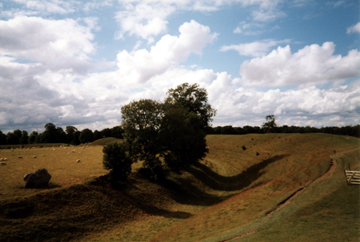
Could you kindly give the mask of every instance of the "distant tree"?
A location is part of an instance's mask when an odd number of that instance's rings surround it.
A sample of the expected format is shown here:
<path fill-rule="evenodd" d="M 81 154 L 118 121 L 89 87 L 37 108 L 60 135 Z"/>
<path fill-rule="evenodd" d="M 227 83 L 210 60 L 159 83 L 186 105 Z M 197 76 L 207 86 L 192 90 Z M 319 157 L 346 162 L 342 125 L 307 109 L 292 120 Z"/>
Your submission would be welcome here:
<path fill-rule="evenodd" d="M 37 131 L 32 131 L 30 134 L 29 138 L 28 139 L 28 143 L 30 144 L 34 144 L 38 135 L 39 135 Z"/>
<path fill-rule="evenodd" d="M 73 140 L 72 138 L 71 144 L 75 145 L 79 145 L 81 143 L 80 140 L 80 136 L 81 132 L 80 131 L 76 131 L 73 135 Z"/>
<path fill-rule="evenodd" d="M 67 143 L 68 141 L 68 140 L 67 136 L 65 132 L 61 127 L 57 127 L 56 130 L 56 142 L 61 143 Z"/>
<path fill-rule="evenodd" d="M 226 126 L 223 126 L 221 129 L 221 134 L 235 134 L 235 132 L 234 128 L 230 125 Z"/>
<path fill-rule="evenodd" d="M 106 128 L 101 131 L 102 138 L 108 137 L 112 137 L 112 133 L 110 128 Z"/>
<path fill-rule="evenodd" d="M 19 144 L 20 142 L 20 138 L 18 136 L 11 132 L 9 132 L 7 133 L 6 142 L 8 144 Z"/>
<path fill-rule="evenodd" d="M 263 123 L 262 128 L 264 131 L 264 133 L 268 133 L 275 132 L 275 128 L 277 127 L 275 120 L 275 115 L 267 115 L 266 117 L 266 121 L 267 122 Z"/>
<path fill-rule="evenodd" d="M 96 130 L 93 132 L 93 139 L 96 140 L 97 140 L 102 138 L 101 133 L 100 131 Z"/>
<path fill-rule="evenodd" d="M 105 145 L 103 149 L 103 165 L 105 169 L 110 170 L 109 176 L 109 180 L 113 186 L 117 186 L 118 181 L 126 181 L 128 176 L 131 172 L 131 166 L 133 162 L 124 143 L 119 143 L 116 142 Z"/>
<path fill-rule="evenodd" d="M 122 139 L 123 137 L 124 130 L 120 127 L 122 126 L 116 126 L 112 128 L 111 131 L 111 135 L 112 137 Z"/>
<path fill-rule="evenodd" d="M 77 132 L 78 131 L 76 127 L 72 126 L 67 126 L 65 130 L 65 132 L 67 136 L 67 141 L 68 143 L 72 143 L 73 139 L 74 141 L 74 136 L 75 132 Z"/>
<path fill-rule="evenodd" d="M 28 142 L 28 137 L 29 139 L 28 132 L 24 130 L 22 131 L 22 135 L 20 139 L 20 143 L 23 144 L 27 144 Z"/>
<path fill-rule="evenodd" d="M 0 130 L 0 145 L 5 145 L 6 144 L 6 140 L 7 136 Z"/>
<path fill-rule="evenodd" d="M 57 141 L 57 132 L 55 124 L 51 123 L 48 123 L 44 126 L 45 130 L 41 136 L 41 143 L 56 143 Z"/>
<path fill-rule="evenodd" d="M 79 139 L 81 143 L 88 143 L 93 141 L 93 134 L 92 130 L 91 130 L 87 128 L 83 130 L 82 130 L 80 134 Z"/>

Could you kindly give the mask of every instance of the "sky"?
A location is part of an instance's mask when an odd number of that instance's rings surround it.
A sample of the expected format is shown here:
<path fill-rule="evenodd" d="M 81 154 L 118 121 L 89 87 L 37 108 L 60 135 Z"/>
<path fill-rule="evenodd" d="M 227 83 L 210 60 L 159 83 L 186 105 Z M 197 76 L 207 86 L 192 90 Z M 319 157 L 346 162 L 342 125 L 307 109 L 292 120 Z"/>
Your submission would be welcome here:
<path fill-rule="evenodd" d="M 74 126 L 81 130 L 87 128 L 97 130 L 114 127 L 121 123 L 120 108 L 128 103 L 142 99 L 164 100 L 168 90 L 186 82 L 190 84 L 196 83 L 208 92 L 208 103 L 218 111 L 212 122 L 213 127 L 229 125 L 236 127 L 263 125 L 266 115 L 275 115 L 277 124 L 316 127 L 356 125 L 360 123 L 360 8 L 358 0 L 171 0 L 104 0 L 100 1 L 64 0 L 1 0 L 0 5 L 0 129 L 5 133 L 16 129 L 43 132 L 45 123 L 53 123 L 58 127 Z"/>

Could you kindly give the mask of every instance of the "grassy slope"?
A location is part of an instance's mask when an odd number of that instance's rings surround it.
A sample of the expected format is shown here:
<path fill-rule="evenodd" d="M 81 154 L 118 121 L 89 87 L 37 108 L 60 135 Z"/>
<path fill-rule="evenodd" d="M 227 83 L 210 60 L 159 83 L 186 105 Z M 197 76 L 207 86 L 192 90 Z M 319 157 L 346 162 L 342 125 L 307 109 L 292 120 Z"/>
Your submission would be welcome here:
<path fill-rule="evenodd" d="M 30 159 L 21 161 L 11 158 L 7 167 L 0 167 L 0 176 L 7 175 L 15 171 L 19 174 L 6 177 L 4 185 L 0 184 L 0 237 L 4 241 L 12 241 L 24 238 L 31 240 L 66 240 L 73 239 L 83 241 L 203 241 L 221 241 L 257 229 L 259 232 L 237 239 L 243 241 L 263 241 L 285 239 L 287 233 L 295 239 L 300 237 L 292 232 L 294 227 L 311 241 L 318 241 L 313 235 L 316 227 L 321 227 L 323 236 L 330 231 L 334 234 L 348 233 L 358 228 L 359 214 L 356 209 L 360 205 L 358 199 L 359 191 L 358 187 L 347 187 L 342 172 L 345 163 L 350 162 L 353 168 L 359 164 L 359 140 L 351 137 L 336 136 L 321 134 L 270 134 L 268 135 L 216 136 L 207 136 L 210 152 L 200 166 L 192 168 L 180 175 L 173 174 L 169 180 L 161 185 L 150 183 L 133 173 L 130 179 L 129 184 L 120 191 L 114 191 L 100 182 L 84 184 L 80 181 L 105 173 L 101 163 L 102 157 L 101 146 L 88 147 L 82 153 L 83 159 L 93 160 L 92 162 L 77 164 L 65 152 L 49 150 L 43 163 Z M 21 186 L 18 178 L 23 176 L 25 167 L 33 169 L 40 163 L 52 168 L 54 183 L 62 186 L 43 191 L 36 189 L 24 190 Z M 307 188 L 288 205 L 266 217 L 267 212 L 274 210 L 277 204 L 303 186 Z M 332 177 L 317 183 L 310 183 L 328 170 L 332 155 L 338 162 L 337 170 Z M 345 206 L 339 206 L 344 200 L 349 201 Z M 340 225 L 338 231 L 334 229 L 334 224 Z M 329 241 L 339 241 L 329 237 Z M 43 153 L 48 150 L 44 149 L 38 152 Z M 284 221 L 290 224 L 284 226 Z M 244 144 L 246 150 L 241 149 Z"/>

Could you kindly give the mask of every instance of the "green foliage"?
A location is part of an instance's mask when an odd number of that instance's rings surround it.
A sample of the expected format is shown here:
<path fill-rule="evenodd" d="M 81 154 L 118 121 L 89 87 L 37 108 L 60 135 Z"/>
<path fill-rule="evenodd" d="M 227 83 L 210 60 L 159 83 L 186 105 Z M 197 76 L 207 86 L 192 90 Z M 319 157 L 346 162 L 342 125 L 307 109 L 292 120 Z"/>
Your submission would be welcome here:
<path fill-rule="evenodd" d="M 88 143 L 93 141 L 93 132 L 89 129 L 85 128 L 87 129 L 82 130 L 79 137 L 81 143 Z"/>
<path fill-rule="evenodd" d="M 28 139 L 28 143 L 30 144 L 34 144 L 38 135 L 39 135 L 37 131 L 32 131 Z"/>
<path fill-rule="evenodd" d="M 103 157 L 103 165 L 105 169 L 110 170 L 109 177 L 110 182 L 114 185 L 119 181 L 126 181 L 128 176 L 131 172 L 131 166 L 133 162 L 127 151 L 128 149 L 126 148 L 124 143 L 119 143 L 116 142 L 105 145 L 103 149 L 104 156 Z"/>
<path fill-rule="evenodd" d="M 192 164 L 196 164 L 199 159 L 203 158 L 208 151 L 206 147 L 205 130 L 209 127 L 209 123 L 216 112 L 207 102 L 207 93 L 204 89 L 199 88 L 197 84 L 191 85 L 186 83 L 179 86 L 175 89 L 170 89 L 165 103 L 161 103 L 150 99 L 143 99 L 138 101 L 134 101 L 126 105 L 121 108 L 122 118 L 122 124 L 124 141 L 129 149 L 129 154 L 134 161 L 140 160 L 144 161 L 143 166 L 142 173 L 152 180 L 160 180 L 164 175 L 164 165 L 163 160 L 168 168 L 178 171 L 183 168 Z"/>
<path fill-rule="evenodd" d="M 174 89 L 170 89 L 168 92 L 168 96 L 165 103 L 177 104 L 183 107 L 189 111 L 187 112 L 193 112 L 200 117 L 200 123 L 202 128 L 204 129 L 209 126 L 209 124 L 212 120 L 212 119 L 216 114 L 216 110 L 212 108 L 210 104 L 208 104 L 208 99 L 206 90 L 203 88 L 199 88 L 198 84 L 189 85 L 188 83 L 184 83 L 178 86 Z"/>
<path fill-rule="evenodd" d="M 277 124 L 275 122 L 275 115 L 268 115 L 267 114 L 266 119 L 267 122 L 262 125 L 262 129 L 266 132 L 264 133 L 269 133 L 274 132 L 276 127 L 277 127 Z"/>

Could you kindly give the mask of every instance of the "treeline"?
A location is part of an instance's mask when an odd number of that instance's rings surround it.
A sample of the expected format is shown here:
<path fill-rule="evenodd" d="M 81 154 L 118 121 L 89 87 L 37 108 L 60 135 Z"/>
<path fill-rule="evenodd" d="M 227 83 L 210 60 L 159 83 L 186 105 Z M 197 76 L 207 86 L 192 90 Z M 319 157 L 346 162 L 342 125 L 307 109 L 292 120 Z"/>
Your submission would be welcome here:
<path fill-rule="evenodd" d="M 257 133 L 259 134 L 272 132 L 270 133 L 323 133 L 339 135 L 345 135 L 357 137 L 360 137 L 360 125 L 352 126 L 334 127 L 336 126 L 330 127 L 323 127 L 319 128 L 307 126 L 306 127 L 290 126 L 285 125 L 281 126 L 272 127 L 270 131 L 267 127 L 251 126 L 238 127 L 228 126 L 207 127 L 207 134 L 235 134 L 239 135 L 244 134 Z"/>
<path fill-rule="evenodd" d="M 67 126 L 64 131 L 62 127 L 57 127 L 52 123 L 45 124 L 45 131 L 41 133 L 34 131 L 29 134 L 24 130 L 22 131 L 18 129 L 4 134 L 0 129 L 0 145 L 28 144 L 45 143 L 67 143 L 75 145 L 91 142 L 101 138 L 109 137 L 122 138 L 124 131 L 119 125 L 112 128 L 106 128 L 100 131 L 97 130 L 93 131 L 87 128 L 80 131 L 75 126 Z M 270 133 L 325 133 L 339 135 L 346 135 L 360 138 L 360 125 L 338 127 L 334 126 L 317 128 L 308 126 L 304 127 L 283 125 L 283 126 L 272 127 Z M 261 134 L 269 132 L 269 129 L 257 126 L 251 126 L 235 127 L 228 125 L 228 126 L 206 127 L 206 134 L 230 134 L 237 135 L 255 133 Z"/>
<path fill-rule="evenodd" d="M 120 126 L 116 126 L 112 128 L 106 128 L 100 131 L 97 130 L 93 131 L 87 128 L 80 131 L 74 126 L 67 126 L 64 131 L 62 127 L 57 127 L 53 123 L 49 123 L 44 126 L 46 131 L 39 133 L 36 131 L 31 131 L 30 136 L 26 130 L 22 131 L 18 129 L 11 132 L 4 134 L 0 129 L 0 145 L 30 144 L 45 143 L 66 143 L 76 145 L 83 143 L 87 143 L 102 138 L 109 137 L 122 138 L 123 130 Z"/>

